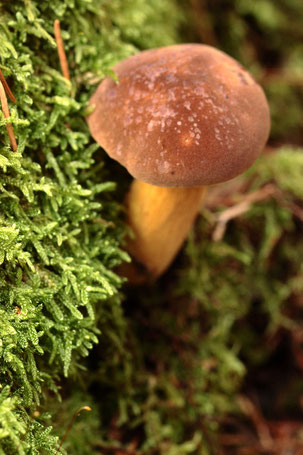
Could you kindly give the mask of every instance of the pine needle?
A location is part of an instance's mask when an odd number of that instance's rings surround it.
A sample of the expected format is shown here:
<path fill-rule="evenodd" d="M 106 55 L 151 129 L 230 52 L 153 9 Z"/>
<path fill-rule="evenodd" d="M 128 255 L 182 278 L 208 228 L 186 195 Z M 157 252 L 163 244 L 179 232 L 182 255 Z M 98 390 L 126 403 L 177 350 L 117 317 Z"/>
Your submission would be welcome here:
<path fill-rule="evenodd" d="M 1 81 L 4 88 L 7 94 L 11 101 L 15 104 L 17 103 L 16 99 L 13 94 L 0 68 L 0 81 Z"/>
<path fill-rule="evenodd" d="M 57 45 L 58 52 L 60 63 L 61 69 L 64 77 L 70 81 L 70 76 L 69 71 L 68 64 L 64 47 L 64 44 L 62 39 L 61 32 L 60 22 L 57 18 L 54 22 L 54 32 Z"/>
<path fill-rule="evenodd" d="M 0 97 L 2 110 L 5 118 L 9 118 L 10 114 L 7 100 L 4 86 L 1 80 L 0 82 Z M 17 144 L 12 125 L 8 123 L 7 122 L 6 127 L 7 131 L 12 149 L 15 152 L 17 152 Z"/>

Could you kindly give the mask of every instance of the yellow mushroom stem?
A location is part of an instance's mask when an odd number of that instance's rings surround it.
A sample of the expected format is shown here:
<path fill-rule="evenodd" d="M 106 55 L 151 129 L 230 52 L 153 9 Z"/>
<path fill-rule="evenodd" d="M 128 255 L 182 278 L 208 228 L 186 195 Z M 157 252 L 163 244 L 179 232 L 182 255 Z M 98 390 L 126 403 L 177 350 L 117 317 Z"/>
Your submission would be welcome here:
<path fill-rule="evenodd" d="M 127 247 L 129 253 L 133 256 L 135 260 L 145 268 L 150 278 L 156 278 L 162 274 L 169 266 L 175 257 L 182 245 L 200 209 L 202 201 L 207 187 L 194 187 L 190 188 L 178 187 L 161 187 L 152 185 L 138 180 L 134 180 L 131 185 L 126 201 L 128 212 L 128 222 L 134 233 L 134 238 L 129 240 Z M 130 281 L 138 281 L 135 276 L 131 274 L 127 274 Z"/>

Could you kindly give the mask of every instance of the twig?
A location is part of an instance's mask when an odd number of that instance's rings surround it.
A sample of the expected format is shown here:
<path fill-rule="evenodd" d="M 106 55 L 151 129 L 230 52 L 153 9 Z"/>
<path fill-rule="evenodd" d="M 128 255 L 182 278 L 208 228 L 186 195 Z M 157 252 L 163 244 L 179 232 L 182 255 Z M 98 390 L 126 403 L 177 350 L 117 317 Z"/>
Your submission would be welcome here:
<path fill-rule="evenodd" d="M 0 68 L 0 80 L 7 94 L 11 101 L 15 104 L 17 103 L 16 99 L 11 91 L 9 86 Z"/>
<path fill-rule="evenodd" d="M 288 202 L 290 203 L 286 202 L 281 205 L 283 206 L 292 212 L 292 214 L 296 217 L 302 222 L 303 222 L 303 209 L 294 203 Z"/>
<path fill-rule="evenodd" d="M 61 34 L 60 22 L 57 18 L 54 22 L 54 32 L 57 45 L 58 52 L 61 69 L 64 77 L 70 81 L 70 78 L 68 65 L 66 55 L 64 48 L 64 45 Z"/>
<path fill-rule="evenodd" d="M 259 438 L 260 443 L 263 448 L 267 450 L 270 450 L 274 448 L 274 441 L 272 437 L 270 432 L 269 427 L 258 406 L 254 403 L 247 397 L 242 395 L 243 396 L 238 396 L 238 402 L 242 410 L 252 421 L 254 425 Z"/>
<path fill-rule="evenodd" d="M 74 414 L 69 425 L 68 426 L 66 431 L 62 438 L 62 439 L 58 448 L 55 454 L 56 455 L 60 451 L 61 447 L 73 425 L 76 418 L 83 410 L 87 411 L 91 411 L 91 408 L 88 406 L 83 406 L 77 410 Z"/>
<path fill-rule="evenodd" d="M 2 83 L 2 81 L 0 81 L 0 97 L 2 110 L 5 118 L 9 118 L 10 114 L 8 104 L 4 87 Z M 8 123 L 7 122 L 6 127 L 7 131 L 12 149 L 15 153 L 16 152 L 18 147 L 17 144 L 12 125 Z"/>
<path fill-rule="evenodd" d="M 216 226 L 212 237 L 215 242 L 221 241 L 223 237 L 226 230 L 227 224 L 230 220 L 235 218 L 245 213 L 250 209 L 252 204 L 256 202 L 260 201 L 272 196 L 277 193 L 277 189 L 273 184 L 268 184 L 259 190 L 252 193 L 246 195 L 245 200 L 229 208 L 221 213 L 218 218 L 217 226 Z"/>

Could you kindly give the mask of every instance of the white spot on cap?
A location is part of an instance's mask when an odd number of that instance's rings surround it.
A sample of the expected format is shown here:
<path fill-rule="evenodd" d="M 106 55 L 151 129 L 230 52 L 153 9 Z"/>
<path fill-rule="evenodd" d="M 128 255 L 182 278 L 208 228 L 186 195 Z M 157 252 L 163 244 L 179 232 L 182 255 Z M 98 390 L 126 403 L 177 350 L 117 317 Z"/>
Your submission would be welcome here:
<path fill-rule="evenodd" d="M 147 128 L 147 129 L 149 132 L 153 130 L 154 126 L 155 123 L 157 123 L 153 120 L 152 120 L 148 123 Z"/>
<path fill-rule="evenodd" d="M 176 100 L 176 96 L 174 90 L 169 90 L 168 93 L 168 101 L 174 101 Z"/>
<path fill-rule="evenodd" d="M 168 161 L 164 161 L 157 164 L 158 173 L 159 172 L 161 174 L 169 173 L 171 170 L 171 165 Z"/>
<path fill-rule="evenodd" d="M 116 150 L 116 152 L 117 156 L 121 156 L 122 152 L 122 144 L 120 143 L 118 143 Z"/>
<path fill-rule="evenodd" d="M 188 110 L 192 109 L 191 108 L 191 103 L 189 101 L 185 101 L 184 103 L 184 107 Z"/>

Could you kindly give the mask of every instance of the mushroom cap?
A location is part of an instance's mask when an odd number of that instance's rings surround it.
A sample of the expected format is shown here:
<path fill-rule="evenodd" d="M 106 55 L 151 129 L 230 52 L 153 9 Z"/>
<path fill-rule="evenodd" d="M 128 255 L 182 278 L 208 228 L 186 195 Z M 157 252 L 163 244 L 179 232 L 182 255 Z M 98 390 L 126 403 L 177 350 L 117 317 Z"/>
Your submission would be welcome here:
<path fill-rule="evenodd" d="M 224 53 L 210 46 L 197 44 L 185 44 L 166 47 L 142 52 L 119 63 L 114 69 L 118 77 L 118 83 L 109 78 L 103 80 L 90 100 L 90 105 L 96 106 L 93 112 L 88 118 L 88 123 L 92 136 L 107 152 L 110 156 L 124 165 L 133 177 L 154 185 L 172 187 L 183 186 L 187 187 L 209 185 L 229 180 L 246 170 L 256 159 L 267 141 L 270 128 L 270 116 L 267 101 L 261 88 L 247 71 L 236 61 Z"/>

